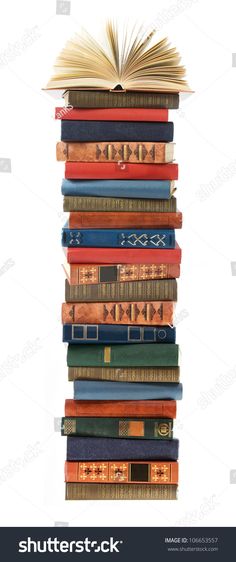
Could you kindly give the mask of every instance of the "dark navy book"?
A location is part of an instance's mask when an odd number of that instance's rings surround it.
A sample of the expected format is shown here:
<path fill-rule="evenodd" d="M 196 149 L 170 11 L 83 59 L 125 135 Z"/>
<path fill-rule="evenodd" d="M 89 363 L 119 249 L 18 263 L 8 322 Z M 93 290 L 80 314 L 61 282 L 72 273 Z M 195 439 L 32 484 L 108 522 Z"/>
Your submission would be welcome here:
<path fill-rule="evenodd" d="M 175 343 L 176 339 L 176 328 L 169 326 L 154 327 L 152 326 L 113 325 L 106 325 L 102 324 L 98 325 L 84 324 L 65 324 L 63 327 L 63 342 L 74 344 L 82 343 L 87 344 L 96 344 L 100 343 L 104 344 L 147 343 Z"/>
<path fill-rule="evenodd" d="M 63 120 L 61 122 L 61 140 L 65 142 L 70 141 L 86 142 L 109 141 L 139 141 L 146 142 L 150 141 L 155 142 L 169 142 L 173 141 L 173 135 L 174 127 L 172 122 L 141 122 L 97 121 Z"/>
<path fill-rule="evenodd" d="M 175 247 L 175 233 L 174 229 L 157 229 L 159 230 L 147 229 L 143 230 L 139 229 L 70 229 L 66 224 L 62 231 L 62 246 L 67 247 L 105 247 L 128 248 L 133 248 L 170 249 Z"/>
<path fill-rule="evenodd" d="M 108 460 L 163 460 L 176 461 L 178 458 L 179 441 L 177 439 L 167 440 L 124 439 L 105 438 L 95 437 L 71 437 L 67 437 L 67 461 Z"/>

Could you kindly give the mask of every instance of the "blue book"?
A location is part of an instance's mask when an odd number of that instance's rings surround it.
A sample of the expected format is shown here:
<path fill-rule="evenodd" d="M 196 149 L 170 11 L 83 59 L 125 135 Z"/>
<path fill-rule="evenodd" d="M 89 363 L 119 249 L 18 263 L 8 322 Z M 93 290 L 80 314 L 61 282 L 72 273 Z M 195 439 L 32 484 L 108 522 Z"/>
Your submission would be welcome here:
<path fill-rule="evenodd" d="M 62 231 L 62 246 L 67 247 L 105 247 L 128 248 L 137 248 L 170 249 L 175 247 L 175 233 L 174 229 L 157 229 L 159 230 L 147 229 L 144 230 L 138 229 L 71 229 L 66 224 Z"/>
<path fill-rule="evenodd" d="M 67 461 L 110 460 L 165 460 L 174 461 L 178 460 L 179 441 L 177 439 L 167 440 L 124 439 L 120 439 L 96 437 L 72 437 L 67 437 Z"/>
<path fill-rule="evenodd" d="M 74 383 L 74 399 L 77 400 L 135 400 L 178 400 L 182 399 L 182 384 L 178 383 L 150 383 L 122 382 L 87 380 L 76 380 Z"/>
<path fill-rule="evenodd" d="M 83 344 L 96 344 L 101 343 L 105 344 L 146 343 L 154 342 L 155 343 L 175 343 L 176 337 L 176 330 L 174 327 L 166 326 L 158 327 L 146 326 L 108 325 L 65 324 L 63 327 L 63 342 L 74 344 L 82 343 Z"/>
<path fill-rule="evenodd" d="M 103 141 L 138 141 L 169 142 L 173 141 L 173 135 L 174 127 L 172 122 L 138 122 L 100 121 L 61 120 L 61 140 L 66 142 L 69 141 L 90 142 Z"/>
<path fill-rule="evenodd" d="M 84 196 L 130 198 L 147 199 L 170 199 L 174 189 L 174 181 L 166 180 L 84 180 L 74 180 L 62 179 L 61 193 L 66 196 Z"/>

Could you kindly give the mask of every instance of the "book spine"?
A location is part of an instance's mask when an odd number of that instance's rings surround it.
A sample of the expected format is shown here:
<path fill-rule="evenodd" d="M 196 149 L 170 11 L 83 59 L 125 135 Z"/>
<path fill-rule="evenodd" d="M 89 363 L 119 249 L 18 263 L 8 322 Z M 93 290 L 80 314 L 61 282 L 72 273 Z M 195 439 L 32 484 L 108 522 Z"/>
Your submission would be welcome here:
<path fill-rule="evenodd" d="M 98 109 L 81 109 L 70 107 L 57 107 L 55 110 L 55 119 L 78 120 L 87 120 L 110 121 L 149 121 L 153 122 L 158 121 L 168 121 L 168 109 L 146 109 L 134 108 L 130 109 L 126 108 L 104 109 L 106 108 Z"/>
<path fill-rule="evenodd" d="M 178 400 L 182 398 L 182 385 L 173 383 L 134 383 L 122 382 L 100 381 L 74 381 L 74 400 L 141 400 L 157 400 L 161 399 L 168 400 Z"/>
<path fill-rule="evenodd" d="M 88 228 L 100 228 L 104 229 L 114 228 L 114 226 L 119 226 L 119 228 L 128 228 L 133 227 L 140 228 L 158 228 L 158 227 L 166 229 L 171 228 L 181 228 L 182 224 L 182 212 L 172 213 L 124 213 L 120 212 L 118 217 L 114 212 L 109 213 L 105 212 L 72 212 L 69 217 L 69 228 L 73 229 Z"/>
<path fill-rule="evenodd" d="M 141 248 L 160 249 L 167 248 L 174 248 L 175 244 L 175 234 L 174 230 L 168 230 L 164 229 L 154 230 L 134 229 L 130 230 L 126 229 L 110 229 L 109 231 L 100 229 L 72 229 L 64 227 L 62 231 L 62 246 L 67 247 L 90 247 L 127 248 L 131 248 L 135 250 Z"/>
<path fill-rule="evenodd" d="M 66 302 L 105 302 L 122 301 L 153 301 L 157 300 L 164 301 L 177 301 L 177 283 L 175 279 L 165 279 L 161 280 L 133 281 L 120 283 L 118 282 L 106 284 L 101 283 L 88 285 L 70 285 L 67 279 L 65 282 L 65 298 Z"/>
<path fill-rule="evenodd" d="M 67 349 L 67 366 L 103 366 L 120 367 L 124 366 L 128 367 L 133 366 L 178 366 L 178 344 L 143 343 L 141 347 L 135 344 L 123 345 L 106 345 L 98 344 L 95 346 L 73 345 L 69 345 Z"/>
<path fill-rule="evenodd" d="M 72 264 L 70 267 L 70 285 L 91 285 L 99 283 L 108 283 L 117 282 L 121 283 L 141 280 L 145 281 L 155 279 L 161 279 L 178 278 L 180 274 L 180 266 L 177 264 L 152 264 L 148 265 L 144 264 L 130 264 L 106 265 L 92 264 L 94 265 L 86 264 Z"/>
<path fill-rule="evenodd" d="M 67 106 L 70 105 L 76 108 L 155 108 L 179 109 L 179 94 L 175 93 L 141 92 L 122 92 L 122 94 L 113 92 L 103 91 L 93 91 L 71 90 L 67 90 L 64 95 L 65 102 Z"/>
<path fill-rule="evenodd" d="M 63 120 L 61 123 L 61 141 L 68 142 L 72 141 L 87 142 L 112 142 L 117 141 L 126 142 L 128 141 L 133 142 L 138 141 L 145 142 L 169 142 L 173 141 L 173 135 L 174 127 L 173 122 L 167 121 L 169 122 L 126 122 L 124 127 L 123 123 L 118 121 L 109 122 L 91 121 Z"/>
<path fill-rule="evenodd" d="M 147 248 L 96 248 L 92 247 L 86 248 L 67 248 L 66 254 L 68 263 L 85 263 L 86 261 L 90 263 L 110 264 L 115 263 L 115 264 L 128 263 L 150 264 L 172 263 L 180 264 L 181 260 L 181 250 L 176 244 L 175 248 L 167 249 L 169 248 L 157 248 L 153 249 Z"/>
<path fill-rule="evenodd" d="M 107 162 L 112 161 L 119 162 L 150 163 L 167 163 L 173 161 L 174 153 L 174 143 L 131 143 L 133 142 L 105 143 L 101 142 L 95 143 L 94 142 L 88 143 L 72 143 L 58 142 L 56 146 L 57 161 L 69 161 L 92 162 Z"/>
<path fill-rule="evenodd" d="M 65 482 L 96 483 L 104 484 L 111 483 L 119 483 L 124 484 L 139 483 L 143 485 L 148 483 L 158 485 L 178 484 L 178 462 L 149 462 L 145 463 L 137 462 L 118 461 L 102 462 L 97 461 L 93 462 L 65 462 Z"/>
<path fill-rule="evenodd" d="M 155 486 L 150 484 L 145 484 L 141 486 L 138 484 L 104 484 L 106 485 L 87 483 L 88 484 L 80 483 L 66 483 L 66 500 L 143 500 L 177 500 L 177 485 L 164 484 Z"/>
<path fill-rule="evenodd" d="M 110 179 L 104 180 L 70 180 L 63 178 L 61 186 L 61 190 L 62 194 L 68 196 L 97 197 L 112 197 L 129 199 L 131 198 L 144 200 L 148 199 L 167 200 L 172 196 L 175 190 L 175 182 L 168 180 L 114 180 Z"/>
<path fill-rule="evenodd" d="M 180 368 L 178 367 L 135 367 L 130 368 L 128 367 L 116 368 L 104 367 L 68 367 L 68 380 L 71 381 L 82 379 L 103 380 L 137 382 L 179 382 L 180 378 Z"/>
<path fill-rule="evenodd" d="M 128 417 L 141 418 L 145 417 L 150 418 L 166 418 L 174 419 L 176 416 L 176 401 L 172 400 L 137 401 L 78 401 L 67 399 L 65 402 L 65 417 L 99 417 L 97 418 L 105 417 Z"/>
<path fill-rule="evenodd" d="M 137 439 L 141 438 L 146 439 L 171 439 L 173 436 L 173 420 L 167 418 L 153 419 L 135 419 L 135 420 L 127 418 L 87 418 L 63 417 L 61 424 L 61 432 L 63 436 L 73 435 L 78 436 L 110 437 L 115 438 L 133 438 Z"/>
<path fill-rule="evenodd" d="M 106 438 L 82 437 L 77 437 L 69 436 L 67 439 L 67 461 L 98 461 L 96 460 L 104 461 L 112 459 L 115 460 L 143 460 L 174 461 L 178 460 L 178 439 L 167 440 L 121 439 Z"/>
<path fill-rule="evenodd" d="M 117 212 L 159 212 L 157 213 L 166 212 L 176 212 L 177 209 L 175 196 L 169 199 L 146 199 L 102 197 L 89 197 L 69 196 L 65 196 L 63 202 L 63 208 L 65 212 L 76 211 L 103 211 L 108 212 L 112 211 Z"/>
<path fill-rule="evenodd" d="M 68 303 L 62 303 L 62 324 L 84 323 L 91 324 L 108 324 L 155 325 L 160 326 L 173 324 L 174 303 L 170 301 L 155 302 L 139 301 L 141 302 L 89 303 L 72 304 Z"/>
<path fill-rule="evenodd" d="M 166 326 L 159 328 L 147 326 L 131 326 L 119 325 L 115 326 L 107 325 L 70 324 L 69 324 L 65 324 L 63 327 L 63 342 L 75 344 L 82 343 L 80 344 L 115 343 L 120 344 L 153 342 L 160 343 L 175 343 L 176 331 L 174 327 Z"/>
<path fill-rule="evenodd" d="M 121 164 L 113 162 L 98 163 L 94 162 L 87 163 L 85 162 L 65 162 L 65 178 L 72 179 L 117 179 L 158 180 L 178 180 L 178 165 L 173 163 L 163 164 L 143 164 L 125 163 Z"/>

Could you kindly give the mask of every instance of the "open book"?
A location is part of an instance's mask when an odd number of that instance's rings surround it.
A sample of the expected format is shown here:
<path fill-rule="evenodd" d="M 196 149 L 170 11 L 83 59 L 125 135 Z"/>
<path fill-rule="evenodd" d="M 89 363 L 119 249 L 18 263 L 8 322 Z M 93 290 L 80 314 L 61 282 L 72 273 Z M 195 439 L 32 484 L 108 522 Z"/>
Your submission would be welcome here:
<path fill-rule="evenodd" d="M 129 32 L 122 30 L 118 30 L 116 23 L 108 22 L 106 26 L 104 37 L 105 43 L 104 47 L 93 37 L 86 32 L 76 35 L 67 43 L 56 61 L 54 68 L 54 74 L 48 83 L 46 89 L 82 89 L 133 90 L 171 92 L 190 91 L 187 83 L 184 79 L 185 69 L 180 63 L 180 57 L 175 48 L 171 48 L 166 37 L 156 43 L 152 44 L 156 30 L 144 35 L 143 30 Z"/>

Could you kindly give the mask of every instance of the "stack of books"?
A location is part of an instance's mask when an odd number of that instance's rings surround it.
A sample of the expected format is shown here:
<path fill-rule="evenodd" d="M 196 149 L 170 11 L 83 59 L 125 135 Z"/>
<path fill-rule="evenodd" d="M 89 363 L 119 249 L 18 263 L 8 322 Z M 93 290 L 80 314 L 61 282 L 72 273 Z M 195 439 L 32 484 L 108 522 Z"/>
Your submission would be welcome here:
<path fill-rule="evenodd" d="M 177 298 L 177 278 L 180 274 L 181 251 L 175 239 L 175 230 L 182 227 L 182 214 L 176 209 L 175 182 L 178 177 L 178 165 L 174 163 L 173 124 L 168 118 L 168 109 L 178 109 L 179 99 L 175 77 L 174 84 L 160 73 L 164 87 L 150 87 L 150 75 L 136 80 L 134 91 L 121 89 L 127 87 L 132 90 L 132 83 L 123 81 L 111 90 L 99 90 L 101 83 L 98 78 L 91 82 L 92 71 L 87 80 L 68 78 L 69 61 L 76 64 L 68 45 L 59 60 L 57 67 L 67 60 L 67 70 L 63 67 L 49 84 L 50 88 L 67 88 L 64 94 L 65 108 L 56 108 L 56 118 L 61 120 L 61 140 L 57 145 L 57 159 L 65 162 L 65 178 L 62 182 L 62 193 L 64 197 L 64 211 L 69 212 L 69 219 L 62 231 L 62 244 L 66 249 L 68 266 L 65 287 L 65 301 L 62 306 L 63 341 L 68 343 L 67 361 L 69 378 L 75 388 L 73 398 L 65 401 L 65 415 L 62 419 L 62 434 L 67 436 L 67 458 L 65 467 L 66 499 L 176 499 L 178 480 L 178 440 L 173 438 L 173 421 L 176 416 L 176 401 L 182 397 L 179 368 L 179 355 L 174 324 L 174 309 Z M 166 62 L 170 52 L 160 41 L 155 47 L 156 58 L 162 51 Z M 78 38 L 77 59 L 83 59 L 85 46 L 82 39 Z M 148 55 L 151 50 L 145 47 L 146 58 L 143 63 L 143 77 L 148 66 Z M 187 88 L 186 83 L 179 78 L 182 67 L 178 66 L 178 87 Z M 110 39 L 115 37 L 114 28 L 110 25 Z M 176 69 L 172 60 L 168 71 Z"/>

